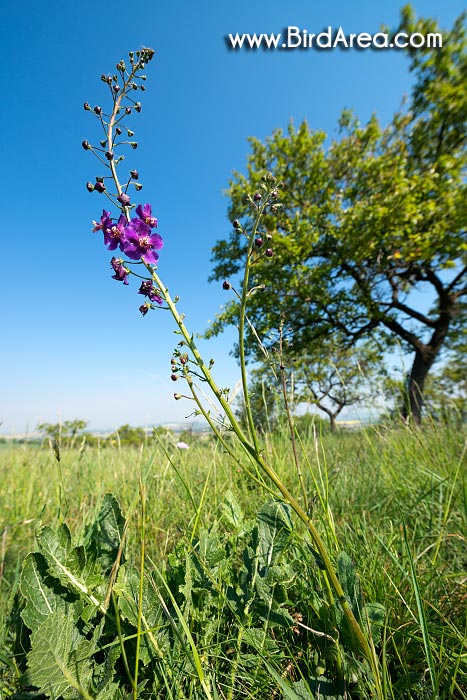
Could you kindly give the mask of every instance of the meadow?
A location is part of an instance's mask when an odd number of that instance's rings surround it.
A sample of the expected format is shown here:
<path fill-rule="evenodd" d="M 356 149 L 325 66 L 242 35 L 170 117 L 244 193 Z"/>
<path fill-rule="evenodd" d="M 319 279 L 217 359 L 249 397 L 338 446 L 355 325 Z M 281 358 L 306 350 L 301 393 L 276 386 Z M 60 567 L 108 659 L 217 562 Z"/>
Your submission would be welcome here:
<path fill-rule="evenodd" d="M 355 650 L 307 534 L 276 494 L 266 492 L 245 475 L 210 435 L 193 436 L 189 450 L 179 450 L 170 434 L 132 448 L 113 446 L 51 450 L 42 444 L 4 447 L 0 454 L 0 591 L 0 697 L 38 697 L 44 697 L 125 698 L 137 693 L 140 697 L 289 698 L 467 698 L 467 501 L 465 428 L 427 424 L 421 429 L 379 426 L 331 434 L 310 425 L 299 435 L 298 446 L 311 517 L 328 547 L 347 596 L 366 624 L 380 664 L 379 690 L 372 685 L 370 671 Z M 47 551 L 61 551 L 65 522 L 78 549 L 67 549 L 68 563 L 77 551 L 91 569 L 93 537 L 102 561 L 110 556 L 106 579 L 65 590 L 67 582 L 52 569 Z M 296 467 L 290 457 L 290 436 L 285 427 L 264 438 L 264 454 L 293 494 L 298 492 Z M 34 656 L 41 628 L 34 616 L 39 614 L 25 571 L 32 562 L 41 573 L 50 614 L 49 640 L 62 635 L 60 652 L 42 639 L 42 657 Z M 121 542 L 103 549 L 102 502 L 110 504 Z M 88 603 L 111 590 L 112 603 L 101 616 Z M 67 619 L 79 619 L 80 643 L 76 646 L 76 630 L 67 630 Z M 40 668 L 46 663 L 50 686 L 41 686 Z M 28 552 L 39 553 L 24 563 Z M 47 550 L 44 533 L 53 543 Z"/>

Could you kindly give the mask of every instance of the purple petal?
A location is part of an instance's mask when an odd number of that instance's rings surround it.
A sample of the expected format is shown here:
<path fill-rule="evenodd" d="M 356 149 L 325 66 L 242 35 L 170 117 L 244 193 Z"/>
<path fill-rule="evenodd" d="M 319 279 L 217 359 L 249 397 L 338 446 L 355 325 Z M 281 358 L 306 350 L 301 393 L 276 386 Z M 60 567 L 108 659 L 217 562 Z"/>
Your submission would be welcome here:
<path fill-rule="evenodd" d="M 158 234 L 152 234 L 150 237 L 151 246 L 155 249 L 158 250 L 162 249 L 164 244 L 162 237 Z"/>
<path fill-rule="evenodd" d="M 157 263 L 159 259 L 159 255 L 155 252 L 153 250 L 149 250 L 142 256 L 142 260 L 148 264 L 157 264 Z"/>

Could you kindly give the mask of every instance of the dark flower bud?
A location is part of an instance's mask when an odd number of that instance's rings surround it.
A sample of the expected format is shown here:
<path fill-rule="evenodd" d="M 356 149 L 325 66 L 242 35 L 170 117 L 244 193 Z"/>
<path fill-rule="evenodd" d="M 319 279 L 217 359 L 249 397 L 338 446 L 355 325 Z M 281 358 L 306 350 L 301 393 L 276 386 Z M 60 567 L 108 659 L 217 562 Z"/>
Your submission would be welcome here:
<path fill-rule="evenodd" d="M 107 144 L 107 141 L 108 140 L 104 139 L 100 141 L 100 144 L 103 149 Z"/>
<path fill-rule="evenodd" d="M 121 203 L 123 207 L 124 206 L 129 206 L 130 204 L 130 197 L 126 194 L 121 193 L 117 198 L 117 201 Z"/>
<path fill-rule="evenodd" d="M 227 281 L 224 281 L 222 286 L 224 290 L 228 291 L 231 287 L 231 284 Z"/>
<path fill-rule="evenodd" d="M 134 149 L 136 149 L 138 147 L 138 143 L 136 142 L 130 142 L 130 146 Z"/>
<path fill-rule="evenodd" d="M 130 115 L 132 112 L 131 108 L 129 107 L 128 106 L 125 110 L 126 115 Z"/>
<path fill-rule="evenodd" d="M 255 202 L 259 202 L 262 198 L 262 194 L 260 192 L 256 192 L 253 198 Z"/>
<path fill-rule="evenodd" d="M 241 228 L 241 225 L 238 219 L 235 219 L 232 224 L 234 229 L 238 229 Z"/>
<path fill-rule="evenodd" d="M 113 91 L 116 93 L 118 93 L 120 90 L 121 89 L 119 85 L 114 85 L 113 87 Z"/>
<path fill-rule="evenodd" d="M 104 178 L 99 176 L 96 176 L 96 182 L 104 183 Z"/>
<path fill-rule="evenodd" d="M 140 102 L 136 102 L 134 107 L 137 112 L 140 113 L 142 111 L 142 107 Z"/>
<path fill-rule="evenodd" d="M 270 248 L 268 248 L 265 253 L 267 257 L 272 257 L 273 255 L 273 250 Z"/>
<path fill-rule="evenodd" d="M 174 399 L 176 400 L 180 400 L 182 397 L 182 395 L 178 393 L 174 393 Z"/>
<path fill-rule="evenodd" d="M 99 106 L 95 106 L 93 111 L 94 111 L 95 114 L 99 116 L 102 114 L 102 108 Z"/>
<path fill-rule="evenodd" d="M 88 150 L 92 149 L 90 144 L 87 140 L 83 140 L 82 144 L 83 149 Z"/>
<path fill-rule="evenodd" d="M 137 180 L 139 178 L 139 174 L 137 170 L 133 169 L 135 170 L 131 170 L 130 173 L 131 178 Z"/>
<path fill-rule="evenodd" d="M 135 183 L 135 188 L 138 192 L 139 191 L 142 189 L 143 185 L 140 183 Z"/>
<path fill-rule="evenodd" d="M 89 111 L 91 110 L 91 108 L 88 102 L 84 102 L 83 106 L 84 110 Z"/>
<path fill-rule="evenodd" d="M 171 376 L 171 380 L 173 381 L 177 381 L 178 380 L 178 376 L 176 374 L 172 374 Z"/>
<path fill-rule="evenodd" d="M 86 185 L 87 190 L 90 192 L 92 192 L 94 190 L 94 186 L 91 182 L 87 182 Z"/>
<path fill-rule="evenodd" d="M 122 131 L 120 127 L 116 127 L 116 129 L 115 130 L 117 135 L 121 135 Z"/>
<path fill-rule="evenodd" d="M 112 152 L 108 151 L 105 154 L 106 158 L 110 161 L 114 159 L 114 154 Z"/>
<path fill-rule="evenodd" d="M 261 237 L 257 237 L 254 242 L 255 246 L 259 248 L 261 248 L 263 244 L 263 240 Z"/>
<path fill-rule="evenodd" d="M 275 200 L 279 195 L 277 190 L 273 190 L 271 193 L 271 198 L 272 196 Z"/>
<path fill-rule="evenodd" d="M 139 307 L 139 309 L 140 313 L 144 316 L 146 315 L 149 310 L 150 306 L 149 308 L 148 304 L 144 304 Z"/>
<path fill-rule="evenodd" d="M 134 90 L 137 90 L 138 88 L 138 86 L 136 82 L 133 82 L 131 86 Z"/>
<path fill-rule="evenodd" d="M 94 186 L 94 190 L 100 192 L 98 193 L 103 193 L 106 189 L 105 183 L 97 181 L 95 185 Z"/>
<path fill-rule="evenodd" d="M 132 130 L 128 129 L 127 130 L 127 134 L 129 138 L 133 137 L 134 136 L 134 132 Z"/>

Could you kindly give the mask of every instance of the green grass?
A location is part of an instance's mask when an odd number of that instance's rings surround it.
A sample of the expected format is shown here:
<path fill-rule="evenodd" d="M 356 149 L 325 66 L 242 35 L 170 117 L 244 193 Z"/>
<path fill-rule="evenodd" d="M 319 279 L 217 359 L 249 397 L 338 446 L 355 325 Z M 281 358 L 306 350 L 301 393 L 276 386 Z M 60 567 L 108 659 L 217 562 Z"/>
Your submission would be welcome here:
<path fill-rule="evenodd" d="M 335 560 L 343 549 L 355 564 L 366 601 L 384 604 L 387 616 L 377 650 L 381 661 L 384 693 L 387 698 L 467 698 L 467 525 L 465 432 L 447 427 L 429 426 L 420 431 L 379 428 L 322 436 L 311 433 L 301 436 L 300 457 L 313 517 Z M 105 492 L 115 493 L 125 514 L 130 514 L 127 543 L 128 566 L 138 569 L 141 543 L 140 475 L 144 484 L 146 569 L 149 576 L 158 581 L 157 570 L 164 572 L 177 543 L 184 543 L 185 551 L 201 532 L 230 530 L 222 508 L 227 490 L 231 490 L 247 517 L 253 519 L 269 496 L 247 481 L 213 439 L 195 437 L 189 451 L 179 451 L 169 443 L 117 449 L 62 450 L 60 464 L 47 448 L 18 446 L 0 451 L 0 592 L 0 641 L 7 656 L 11 635 L 7 626 L 23 559 L 34 547 L 34 533 L 40 522 L 53 527 L 65 521 L 77 538 L 96 517 Z M 266 438 L 265 452 L 292 492 L 298 495 L 296 470 L 290 457 L 290 440 L 285 430 Z M 244 676 L 251 654 L 241 658 L 245 642 L 237 639 L 216 650 L 217 658 L 231 659 L 231 647 L 237 649 L 230 687 L 213 685 L 221 698 L 253 693 Z M 299 684 L 300 676 L 288 672 L 288 663 L 258 654 L 257 677 L 265 696 L 288 696 L 276 677 Z M 293 634 L 288 654 L 303 675 L 310 647 L 294 646 Z M 5 664 L 2 697 L 16 691 L 15 672 Z M 185 645 L 196 644 L 189 631 Z"/>

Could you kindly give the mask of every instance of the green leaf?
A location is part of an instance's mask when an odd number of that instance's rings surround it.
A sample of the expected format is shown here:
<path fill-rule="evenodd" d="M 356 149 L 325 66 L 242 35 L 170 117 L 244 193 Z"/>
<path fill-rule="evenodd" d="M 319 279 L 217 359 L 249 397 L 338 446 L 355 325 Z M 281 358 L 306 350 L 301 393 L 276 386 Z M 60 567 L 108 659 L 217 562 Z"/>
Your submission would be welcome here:
<path fill-rule="evenodd" d="M 63 586 L 77 594 L 84 597 L 91 603 L 105 612 L 103 604 L 93 593 L 93 589 L 104 582 L 97 559 L 96 549 L 90 546 L 87 550 L 82 546 L 72 548 L 71 538 L 68 528 L 63 524 L 58 529 L 56 533 L 49 527 L 45 527 L 35 535 L 42 555 L 46 558 L 50 574 L 59 579 Z"/>
<path fill-rule="evenodd" d="M 44 622 L 47 617 L 58 609 L 65 609 L 67 600 L 72 603 L 73 598 L 67 589 L 63 587 L 57 579 L 52 577 L 48 572 L 46 559 L 39 553 L 29 553 L 23 563 L 20 584 L 20 590 L 27 602 L 25 608 L 21 611 L 21 616 L 25 624 L 34 631 Z"/>
<path fill-rule="evenodd" d="M 125 522 L 119 503 L 113 494 L 107 493 L 104 497 L 103 502 L 98 515 L 92 527 L 88 536 L 88 541 L 95 543 L 97 547 L 99 561 L 104 571 L 108 573 L 112 567 L 118 555 L 119 548 L 122 546 L 122 541 L 124 532 Z"/>
<path fill-rule="evenodd" d="M 272 501 L 267 503 L 262 507 L 257 516 L 258 528 L 258 551 L 260 566 L 267 568 L 274 564 L 289 542 L 290 536 L 293 529 L 289 506 L 279 501 Z"/>
<path fill-rule="evenodd" d="M 346 597 L 352 608 L 353 613 L 357 620 L 360 620 L 363 603 L 360 584 L 355 567 L 350 557 L 344 551 L 338 555 L 337 564 L 338 576 Z"/>
<path fill-rule="evenodd" d="M 87 700 L 91 697 L 89 693 L 89 688 L 92 678 L 92 662 L 91 657 L 95 650 L 95 642 L 83 638 L 75 628 L 72 616 L 62 609 L 58 609 L 51 613 L 31 636 L 31 649 L 27 656 L 28 668 L 22 679 L 23 685 L 31 685 L 37 687 L 39 691 L 52 698 L 76 698 L 76 693 Z"/>

